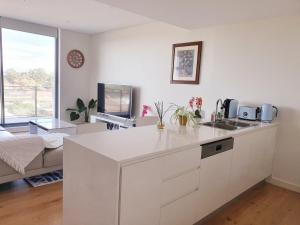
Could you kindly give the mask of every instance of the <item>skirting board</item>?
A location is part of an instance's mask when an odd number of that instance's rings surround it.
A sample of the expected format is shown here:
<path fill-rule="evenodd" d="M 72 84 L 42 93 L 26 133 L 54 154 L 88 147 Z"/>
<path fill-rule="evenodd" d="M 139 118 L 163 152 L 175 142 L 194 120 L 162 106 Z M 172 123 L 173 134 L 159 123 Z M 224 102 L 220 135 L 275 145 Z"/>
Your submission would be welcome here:
<path fill-rule="evenodd" d="M 275 177 L 271 177 L 266 180 L 267 182 L 280 187 L 296 192 L 300 193 L 300 186 L 297 185 L 280 179 Z"/>

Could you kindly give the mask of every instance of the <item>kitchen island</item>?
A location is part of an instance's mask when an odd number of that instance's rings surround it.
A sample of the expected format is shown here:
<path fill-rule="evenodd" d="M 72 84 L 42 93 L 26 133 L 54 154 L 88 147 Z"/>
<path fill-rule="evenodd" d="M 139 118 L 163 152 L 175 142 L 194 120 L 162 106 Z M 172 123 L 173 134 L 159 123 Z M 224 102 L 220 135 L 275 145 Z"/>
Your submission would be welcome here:
<path fill-rule="evenodd" d="M 276 139 L 277 123 L 266 124 L 258 123 L 259 125 L 232 131 L 203 126 L 193 127 L 181 127 L 174 125 L 169 125 L 163 130 L 158 130 L 155 125 L 116 131 L 96 133 L 67 137 L 64 142 L 64 225 L 71 225 L 192 225 L 254 185 L 272 175 L 272 165 Z M 202 149 L 208 151 L 208 155 L 203 154 Z M 229 141 L 233 145 L 228 145 Z"/>

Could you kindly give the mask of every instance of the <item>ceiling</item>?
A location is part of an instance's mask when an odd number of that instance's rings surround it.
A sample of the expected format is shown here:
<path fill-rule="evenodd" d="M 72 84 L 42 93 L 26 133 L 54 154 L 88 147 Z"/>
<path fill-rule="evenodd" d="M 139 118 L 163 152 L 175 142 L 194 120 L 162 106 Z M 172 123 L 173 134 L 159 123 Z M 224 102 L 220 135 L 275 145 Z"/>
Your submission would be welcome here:
<path fill-rule="evenodd" d="M 195 29 L 210 26 L 227 24 L 290 15 L 300 14 L 300 0 L 0 0 L 0 16 L 4 16 L 31 22 L 63 28 L 86 33 L 97 33 L 147 23 L 156 20 L 164 22 L 188 29 Z"/>
<path fill-rule="evenodd" d="M 151 20 L 148 18 L 104 4 L 94 0 L 0 0 L 0 16 L 3 16 L 41 24 L 63 28 L 86 33 L 97 33 L 109 30 L 122 28 L 150 22 Z"/>
<path fill-rule="evenodd" d="M 96 0 L 98 1 L 142 15 L 149 17 L 153 19 L 163 21 L 183 28 L 192 29 L 215 25 L 221 25 L 268 18 L 300 14 L 300 0 Z"/>

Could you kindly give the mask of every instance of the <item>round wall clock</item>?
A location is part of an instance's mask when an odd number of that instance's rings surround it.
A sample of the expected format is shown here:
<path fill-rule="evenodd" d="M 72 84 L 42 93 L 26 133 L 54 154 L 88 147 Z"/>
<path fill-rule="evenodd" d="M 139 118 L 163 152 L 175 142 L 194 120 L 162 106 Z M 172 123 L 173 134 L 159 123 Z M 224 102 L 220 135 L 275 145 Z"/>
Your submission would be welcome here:
<path fill-rule="evenodd" d="M 83 66 L 85 59 L 83 53 L 80 51 L 75 49 L 73 50 L 72 50 L 68 53 L 67 58 L 68 64 L 73 68 L 79 68 Z"/>

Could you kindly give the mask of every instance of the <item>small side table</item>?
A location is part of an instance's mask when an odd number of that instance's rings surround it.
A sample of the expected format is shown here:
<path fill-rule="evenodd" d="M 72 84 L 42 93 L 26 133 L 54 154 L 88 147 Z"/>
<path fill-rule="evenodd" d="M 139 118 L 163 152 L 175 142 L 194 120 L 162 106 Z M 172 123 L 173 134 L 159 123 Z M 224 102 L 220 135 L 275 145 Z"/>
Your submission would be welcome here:
<path fill-rule="evenodd" d="M 76 133 L 76 125 L 54 118 L 38 118 L 29 121 L 29 128 L 30 134 L 35 134 L 48 132 L 49 133 L 65 133 L 71 135 L 75 135 Z"/>

